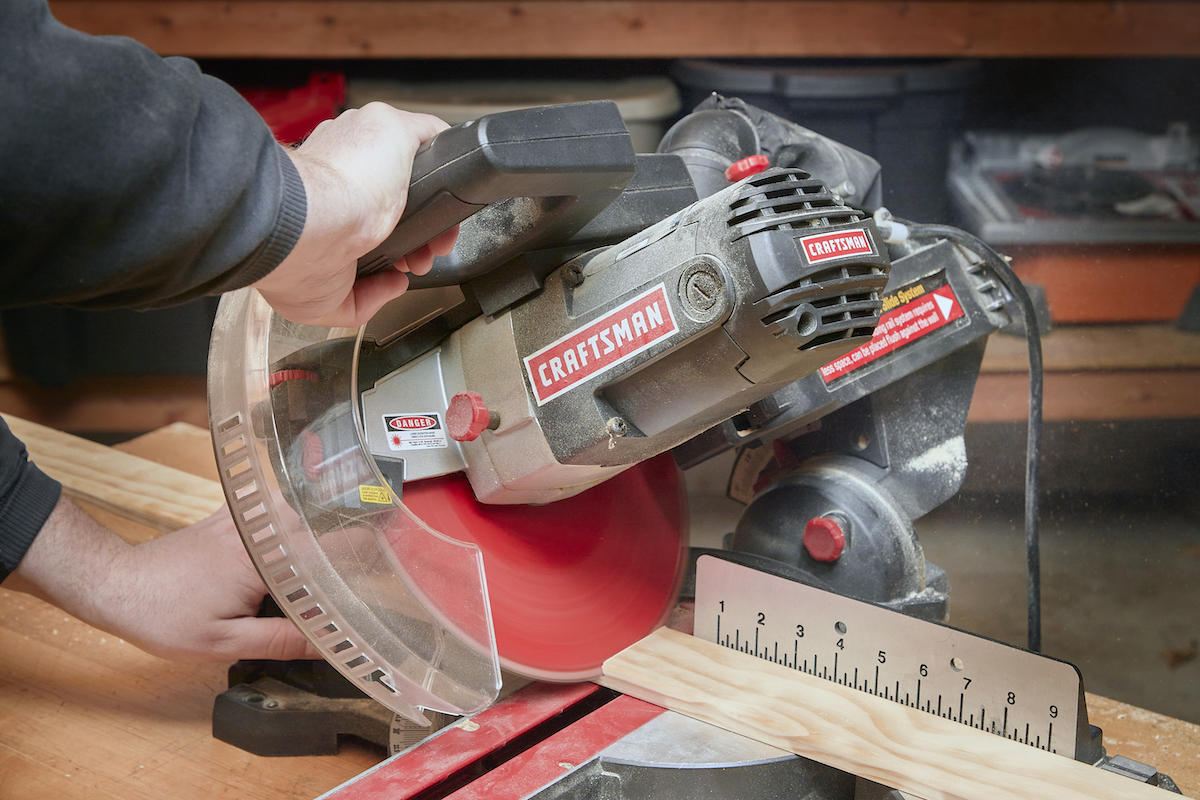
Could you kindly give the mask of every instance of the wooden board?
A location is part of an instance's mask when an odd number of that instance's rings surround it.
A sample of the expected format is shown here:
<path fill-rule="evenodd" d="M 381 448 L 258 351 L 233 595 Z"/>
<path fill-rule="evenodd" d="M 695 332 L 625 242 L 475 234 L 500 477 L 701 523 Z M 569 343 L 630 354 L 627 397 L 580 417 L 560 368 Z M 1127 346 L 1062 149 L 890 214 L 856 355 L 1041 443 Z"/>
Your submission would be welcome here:
<path fill-rule="evenodd" d="M 1172 324 L 1113 324 L 1109 325 L 1067 325 L 1054 327 L 1048 335 L 1042 338 L 1044 368 L 1046 372 L 1142 371 L 1149 370 L 1200 369 L 1200 334 L 1180 330 Z M 989 338 L 982 367 L 982 372 L 1026 372 L 1028 368 L 1028 350 L 1024 338 L 996 333 Z"/>
<path fill-rule="evenodd" d="M 201 427 L 185 422 L 176 422 L 116 445 L 114 449 L 203 478 L 215 481 L 220 479 L 215 457 L 211 434 L 207 427 Z"/>
<path fill-rule="evenodd" d="M 1050 421 L 1105 422 L 1139 419 L 1180 419 L 1200 416 L 1200 370 L 1143 370 L 1138 371 L 1046 373 L 1044 383 L 1044 419 Z M 1000 422 L 1026 419 L 1028 406 L 1028 375 L 1019 373 L 983 373 L 977 382 L 967 422 Z"/>
<path fill-rule="evenodd" d="M 1101 696 L 1088 693 L 1086 697 L 1090 723 L 1099 727 L 1104 731 L 1103 741 L 1109 753 L 1119 754 L 1156 767 L 1175 781 L 1185 796 L 1200 797 L 1200 725 L 1173 718 Z"/>
<path fill-rule="evenodd" d="M 61 22 L 89 33 L 132 36 L 160 53 L 212 57 L 385 58 L 595 58 L 901 56 L 1067 56 L 1183 56 L 1200 54 L 1200 4 L 1183 0 L 1119 2 L 1104 0 L 546 0 L 144 0 L 51 0 L 52 11 Z"/>
<path fill-rule="evenodd" d="M 24 442 L 32 459 L 43 471 L 63 484 L 65 492 L 74 499 L 163 531 L 174 530 L 205 518 L 225 503 L 224 495 L 218 482 L 193 475 L 5 414 L 5 419 L 14 434 Z"/>
<path fill-rule="evenodd" d="M 602 685 L 928 800 L 1103 800 L 1110 798 L 1161 800 L 1162 790 L 959 724 L 668 629 L 662 629 L 604 663 Z"/>

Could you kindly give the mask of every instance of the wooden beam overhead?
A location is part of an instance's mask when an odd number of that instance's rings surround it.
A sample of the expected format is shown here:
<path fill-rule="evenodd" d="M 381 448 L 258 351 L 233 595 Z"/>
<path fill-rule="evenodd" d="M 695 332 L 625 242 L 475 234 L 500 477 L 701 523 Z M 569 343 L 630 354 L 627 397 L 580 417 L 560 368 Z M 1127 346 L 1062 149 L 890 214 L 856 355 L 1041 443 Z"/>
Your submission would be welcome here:
<path fill-rule="evenodd" d="M 203 57 L 344 58 L 664 58 L 687 57 L 1063 57 L 1200 55 L 1200 2 L 1185 0 L 1114 2 L 1094 0 L 685 0 L 50 0 L 54 15 L 65 24 L 89 33 L 129 35 L 161 53 Z"/>

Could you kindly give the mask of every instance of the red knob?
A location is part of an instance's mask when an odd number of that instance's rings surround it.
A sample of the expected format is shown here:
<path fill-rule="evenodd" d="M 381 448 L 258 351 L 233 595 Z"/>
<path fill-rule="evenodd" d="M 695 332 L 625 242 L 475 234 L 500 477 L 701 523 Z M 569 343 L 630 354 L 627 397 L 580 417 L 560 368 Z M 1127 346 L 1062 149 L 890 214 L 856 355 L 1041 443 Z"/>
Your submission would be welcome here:
<path fill-rule="evenodd" d="M 768 157 L 761 154 L 757 154 L 740 159 L 729 166 L 725 172 L 726 179 L 731 183 L 759 173 L 767 169 L 770 165 Z"/>
<path fill-rule="evenodd" d="M 452 397 L 446 415 L 447 432 L 454 440 L 462 442 L 473 441 L 486 429 L 495 427 L 498 422 L 498 417 L 493 423 L 493 416 L 480 395 L 472 390 L 458 393 Z"/>
<path fill-rule="evenodd" d="M 844 532 L 836 520 L 826 517 L 817 517 L 807 522 L 803 535 L 803 543 L 810 556 L 815 560 L 825 562 L 832 562 L 837 560 L 844 550 L 846 542 Z"/>

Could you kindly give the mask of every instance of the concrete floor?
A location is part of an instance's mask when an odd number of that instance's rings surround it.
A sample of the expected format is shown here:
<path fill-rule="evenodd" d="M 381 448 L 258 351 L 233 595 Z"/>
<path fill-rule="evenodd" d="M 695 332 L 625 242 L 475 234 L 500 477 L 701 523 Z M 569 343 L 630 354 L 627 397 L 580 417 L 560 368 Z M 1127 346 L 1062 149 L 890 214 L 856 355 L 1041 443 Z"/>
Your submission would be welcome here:
<path fill-rule="evenodd" d="M 1042 506 L 1043 652 L 1079 666 L 1087 690 L 1194 723 L 1200 723 L 1200 550 L 1200 506 L 1152 490 L 1118 495 L 1092 478 L 1089 490 L 1078 489 L 1077 472 L 1057 469 L 1061 460 L 1048 452 Z M 1026 575 L 1021 496 L 1011 485 L 969 479 L 965 491 L 915 524 L 928 560 L 947 570 L 951 583 L 951 625 L 1022 647 L 1026 641 Z M 718 546 L 722 535 L 732 529 L 743 507 L 722 497 L 728 460 L 716 459 L 687 473 L 693 512 L 693 545 Z M 972 463 L 975 474 L 993 478 L 1003 472 L 998 460 L 975 455 Z M 968 432 L 968 455 L 973 443 L 987 438 Z M 1127 475 L 1125 485 L 1138 483 Z"/>

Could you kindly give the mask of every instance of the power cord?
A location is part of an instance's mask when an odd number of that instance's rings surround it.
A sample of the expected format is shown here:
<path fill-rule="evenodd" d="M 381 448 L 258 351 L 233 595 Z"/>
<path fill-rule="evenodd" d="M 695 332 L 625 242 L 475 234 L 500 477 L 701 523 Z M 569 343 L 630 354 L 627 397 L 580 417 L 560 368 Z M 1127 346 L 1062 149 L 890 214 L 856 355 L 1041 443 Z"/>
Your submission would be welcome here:
<path fill-rule="evenodd" d="M 896 230 L 888 237 L 923 239 L 939 238 L 950 241 L 978 255 L 1014 297 L 1023 319 L 1029 354 L 1029 405 L 1024 493 L 1025 497 L 1025 535 L 1027 575 L 1028 650 L 1041 653 L 1041 599 L 1039 509 L 1039 479 L 1042 431 L 1043 373 L 1042 349 L 1034 305 L 1025 287 L 1003 256 L 976 236 L 950 225 L 915 223 L 885 218 Z"/>

